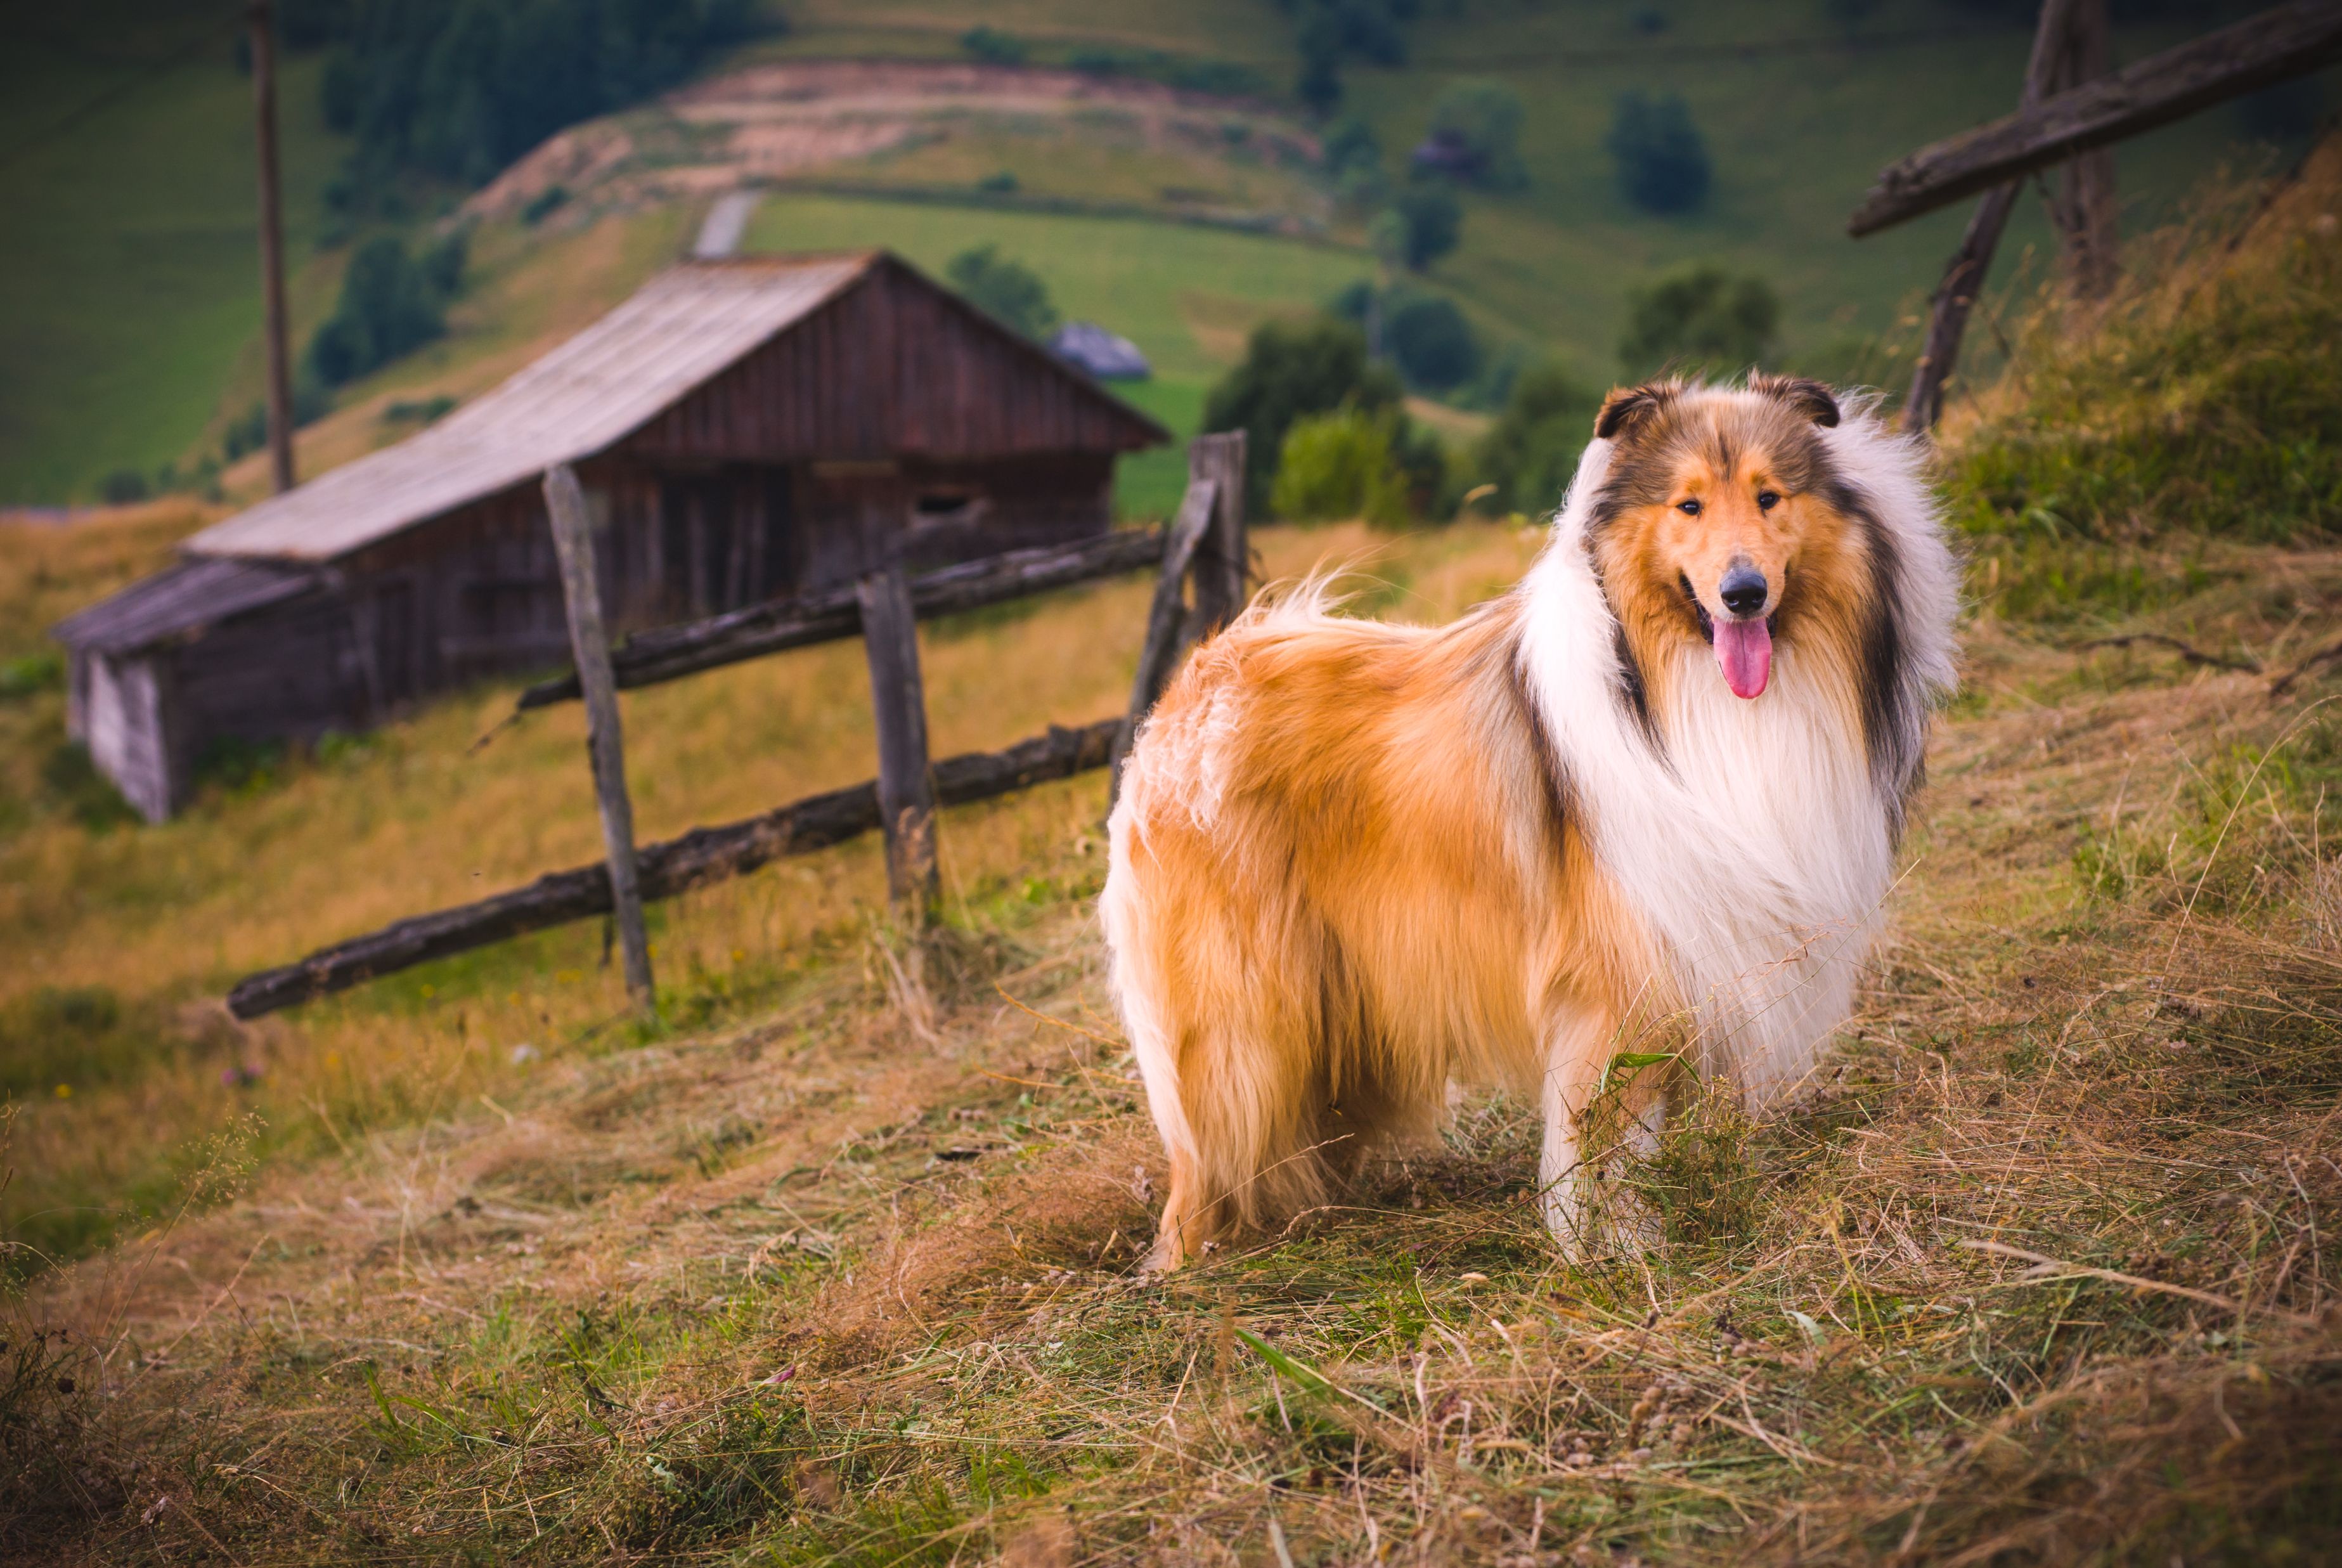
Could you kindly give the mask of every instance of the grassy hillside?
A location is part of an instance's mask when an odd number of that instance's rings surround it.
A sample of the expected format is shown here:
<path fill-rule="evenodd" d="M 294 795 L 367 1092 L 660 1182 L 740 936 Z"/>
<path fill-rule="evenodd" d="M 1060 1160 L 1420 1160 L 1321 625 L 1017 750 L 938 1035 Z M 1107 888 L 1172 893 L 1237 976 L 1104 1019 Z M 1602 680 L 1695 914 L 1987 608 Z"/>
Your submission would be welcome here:
<path fill-rule="evenodd" d="M 1348 1202 L 1157 1283 L 1134 1273 L 1164 1174 L 1100 974 L 1096 779 L 945 816 L 950 932 L 927 1004 L 896 984 L 871 844 L 788 863 L 661 911 L 662 1029 L 626 1024 L 595 930 L 560 932 L 417 971 L 245 1031 L 200 1005 L 239 967 L 593 853 L 576 714 L 548 712 L 474 750 L 510 694 L 487 689 L 375 738 L 217 784 L 186 819 L 155 830 L 93 819 L 61 769 L 11 773 L 0 851 L 0 1065 L 10 1076 L 2 1214 L 17 1246 L 101 1250 L 11 1296 L 0 1367 L 0 1543 L 15 1560 L 361 1559 L 918 1563 L 2323 1562 L 2342 1530 L 2342 1372 L 2332 1238 L 2342 1217 L 2342 888 L 2322 824 L 2342 776 L 2341 564 L 2322 492 L 2261 483 L 2330 461 L 2342 148 L 2296 186 L 2230 211 L 2107 313 L 2012 322 L 2017 369 L 1949 432 L 1945 475 L 1972 551 L 1966 693 L 1942 724 L 1885 952 L 1818 1094 L 1758 1126 L 1714 1098 L 1615 1181 L 1657 1229 L 1651 1248 L 1559 1264 L 1535 1220 L 1532 1116 L 1505 1100 L 1467 1102 L 1437 1150 L 1378 1169 Z M 872 749 L 854 652 L 806 651 L 626 699 L 646 834 L 867 774 Z M 1144 585 L 1131 582 L 927 632 L 936 744 L 950 751 L 1111 709 L 1126 678 Z M 1427 534 L 1265 530 L 1271 573 L 1365 553 L 1360 613 L 1443 619 L 1511 581 L 1540 543 L 1533 532 L 1469 524 Z M 10 535 L 0 643 L 67 591 L 117 578 L 187 521 L 153 511 L 90 529 Z M 2067 480 L 2149 472 L 2177 440 L 2196 490 L 2166 511 Z M 6 755 L 35 758 L 57 736 L 57 694 L 12 674 Z"/>
<path fill-rule="evenodd" d="M 1853 364 L 1854 345 L 1905 331 L 1905 313 L 1931 283 L 1963 220 L 1948 213 L 1860 244 L 1843 238 L 1843 217 L 1879 165 L 1914 145 L 2003 110 L 2022 68 L 2024 29 L 1985 25 L 1950 0 L 1885 0 L 1847 40 L 1818 2 L 1763 8 L 1694 0 L 1629 8 L 1601 0 L 1459 0 L 1413 23 L 1406 69 L 1346 68 L 1348 98 L 1401 164 L 1442 87 L 1461 77 L 1496 77 L 1523 94 L 1526 191 L 1469 197 L 1464 247 L 1434 268 L 1433 285 L 1458 295 L 1491 340 L 1565 353 L 1589 381 L 1610 376 L 1627 291 L 1678 260 L 1711 256 L 1771 278 L 1786 299 L 1782 352 L 1814 363 Z M 0 265 L 0 286 L 26 305 L 0 321 L 0 497 L 34 502 L 87 496 L 108 469 L 193 460 L 258 393 L 247 86 L 200 16 L 147 0 L 22 15 L 0 60 L 0 126 L 15 151 L 0 163 L 0 186 L 19 238 Z M 1112 114 L 1054 111 L 938 119 L 906 145 L 838 153 L 787 176 L 836 187 L 910 188 L 933 202 L 913 226 L 937 257 L 994 232 L 1002 198 L 977 186 L 1010 174 L 1024 202 L 1061 200 L 1184 217 L 1204 205 L 1331 220 L 1336 241 L 1358 246 L 1358 216 L 1332 213 L 1328 193 L 1240 145 L 1134 144 Z M 1245 66 L 1282 94 L 1294 72 L 1293 20 L 1269 0 L 1171 7 L 1023 0 L 982 9 L 982 19 L 1032 44 L 1036 63 L 1062 65 L 1079 47 L 1146 48 Z M 1680 219 L 1638 214 L 1618 196 L 1603 142 L 1615 96 L 1636 88 L 1684 94 L 1716 157 L 1716 195 L 1704 211 Z M 722 64 L 852 58 L 965 59 L 959 40 L 977 12 L 921 0 L 812 1 L 787 8 L 793 29 Z M 344 252 L 317 250 L 324 185 L 342 151 L 317 119 L 315 57 L 293 61 L 284 91 L 295 306 L 304 334 L 328 310 Z M 2120 158 L 2130 223 L 2147 224 L 2217 163 L 2257 168 L 2272 152 L 2237 144 L 2237 112 L 2223 108 L 2125 147 Z M 1146 332 L 1176 305 L 1146 268 L 1091 287 L 1076 255 L 1028 255 L 1111 324 Z M 1173 291 L 1261 305 L 1296 300 L 1290 280 L 1339 270 L 1305 255 L 1267 265 L 1264 286 L 1250 279 L 1265 249 L 1195 258 L 1206 268 Z M 661 206 L 678 236 L 705 204 L 704 188 L 649 179 L 609 204 L 633 215 Z M 617 117 L 667 162 L 696 155 L 687 128 L 657 105 Z M 813 228 L 863 244 L 911 220 L 826 210 Z M 2003 275 L 2015 276 L 2046 233 L 2030 203 L 2014 229 Z M 1187 405 L 1183 381 L 1224 363 L 1232 337 L 1172 375 L 1164 413 Z M 2126 57 L 2171 41 L 2168 27 L 2123 34 Z M 1134 506 L 1157 498 L 1161 476 L 1139 475 L 1126 494 Z M 511 225 L 521 249 L 569 231 Z M 758 243 L 794 245 L 796 232 L 768 216 Z M 1147 251 L 1181 252 L 1177 231 L 1148 230 Z"/>
<path fill-rule="evenodd" d="M 10 238 L 0 256 L 0 500 L 52 502 L 88 496 L 105 472 L 181 459 L 215 417 L 260 325 L 260 302 L 251 82 L 232 63 L 235 5 L 168 5 L 154 0 L 97 0 L 67 7 L 6 6 L 0 76 L 0 206 L 9 214 Z M 281 119 L 288 247 L 296 266 L 310 267 L 324 216 L 322 192 L 340 153 L 317 108 L 318 63 L 294 59 L 284 72 Z"/>

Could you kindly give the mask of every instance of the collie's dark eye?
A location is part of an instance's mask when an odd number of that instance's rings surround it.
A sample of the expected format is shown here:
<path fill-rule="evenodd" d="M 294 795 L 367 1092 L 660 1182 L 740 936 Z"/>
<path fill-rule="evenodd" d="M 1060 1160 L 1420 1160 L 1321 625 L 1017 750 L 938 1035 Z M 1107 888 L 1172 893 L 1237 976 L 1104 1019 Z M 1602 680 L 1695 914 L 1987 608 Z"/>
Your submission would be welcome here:
<path fill-rule="evenodd" d="M 1778 494 L 1770 490 L 1759 491 L 1756 500 L 1761 510 L 1768 512 L 1777 504 L 1781 498 Z"/>
<path fill-rule="evenodd" d="M 1703 509 L 1701 502 L 1696 498 L 1685 500 L 1677 504 L 1677 509 L 1687 515 L 1698 515 Z"/>

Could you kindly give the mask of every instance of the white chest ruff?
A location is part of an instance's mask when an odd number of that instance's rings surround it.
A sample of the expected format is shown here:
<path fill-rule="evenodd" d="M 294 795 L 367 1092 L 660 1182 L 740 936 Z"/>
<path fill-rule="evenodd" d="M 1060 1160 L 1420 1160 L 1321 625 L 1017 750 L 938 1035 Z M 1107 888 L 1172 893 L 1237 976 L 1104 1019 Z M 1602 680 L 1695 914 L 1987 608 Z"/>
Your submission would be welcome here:
<path fill-rule="evenodd" d="M 1828 698 L 1788 645 L 1779 650 L 1770 687 L 1753 702 L 1734 697 L 1702 649 L 1691 648 L 1661 689 L 1676 693 L 1671 709 L 1656 716 L 1666 740 L 1663 756 L 1622 700 L 1615 619 L 1589 565 L 1572 509 L 1556 523 L 1555 541 L 1530 574 L 1523 624 L 1522 664 L 1596 860 L 1659 946 L 1667 973 L 1651 977 L 1692 1015 L 1701 1073 L 1726 1076 L 1759 1102 L 1780 1097 L 1805 1079 L 1824 1040 L 1845 1019 L 1895 871 L 1889 809 L 1871 779 L 1859 718 Z"/>

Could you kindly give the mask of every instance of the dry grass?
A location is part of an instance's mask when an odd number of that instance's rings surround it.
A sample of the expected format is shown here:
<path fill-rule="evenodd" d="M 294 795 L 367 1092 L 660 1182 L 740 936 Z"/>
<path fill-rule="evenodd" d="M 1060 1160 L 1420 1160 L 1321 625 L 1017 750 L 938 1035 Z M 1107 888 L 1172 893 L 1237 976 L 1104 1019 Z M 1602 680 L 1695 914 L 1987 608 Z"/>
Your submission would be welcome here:
<path fill-rule="evenodd" d="M 244 782 L 215 784 L 185 817 L 155 829 L 83 808 L 105 791 L 78 774 L 72 797 L 42 783 L 64 751 L 61 691 L 0 708 L 15 733 L 18 822 L 0 841 L 0 938 L 18 960 L 0 974 L 0 1076 L 27 1104 L 15 1128 L 16 1185 L 0 1195 L 0 1223 L 42 1253 L 68 1256 L 114 1233 L 123 1214 L 162 1212 L 209 1132 L 247 1109 L 263 1117 L 262 1148 L 315 1154 L 336 1147 L 334 1129 L 400 1124 L 525 1084 L 539 1061 L 565 1050 L 606 1048 L 625 995 L 595 926 L 575 927 L 436 965 L 248 1029 L 232 1027 L 212 1003 L 235 976 L 409 914 L 459 902 L 599 854 L 577 708 L 549 710 L 473 749 L 509 710 L 514 688 L 500 684 L 448 701 L 372 735 L 268 761 Z M 839 644 L 627 695 L 625 705 L 637 822 L 645 837 L 664 837 L 871 775 L 876 754 L 858 645 Z M 980 749 L 1113 712 L 1126 700 L 1148 584 L 1135 579 L 926 629 L 923 654 L 938 754 Z M 769 1005 L 861 940 L 884 883 L 876 844 L 860 844 L 706 890 L 655 912 L 654 939 L 667 1017 L 690 1030 Z M 962 923 L 1016 926 L 1046 905 L 1094 891 L 1103 869 L 1101 783 L 1094 778 L 947 814 L 943 838 L 947 898 Z M 1478 526 L 1397 544 L 1351 528 L 1264 534 L 1264 555 L 1277 574 L 1390 552 L 1391 569 L 1363 587 L 1374 602 L 1448 615 L 1515 576 L 1534 544 L 1511 529 Z M 124 579 L 165 545 L 171 520 L 134 519 L 52 536 L 79 548 L 0 587 L 48 611 L 56 577 Z M 93 996 L 106 1017 L 100 1027 L 66 1014 Z"/>
<path fill-rule="evenodd" d="M 0 1550 L 36 1561 L 1370 1563 L 2330 1562 L 2341 1539 L 2342 879 L 2323 821 L 2342 773 L 2342 689 L 2330 668 L 2273 697 L 2263 676 L 2192 667 L 2151 645 L 2072 652 L 2086 635 L 2147 630 L 2269 661 L 2330 638 L 2342 560 L 2270 547 L 2136 539 L 2145 591 L 2073 592 L 2094 560 L 1982 539 L 1967 694 L 1943 726 L 1889 944 L 1824 1084 L 1794 1112 L 1751 1126 L 1723 1099 L 1700 1101 L 1650 1161 L 1613 1166 L 1617 1210 L 1651 1244 L 1561 1264 L 1535 1217 L 1533 1118 L 1503 1101 L 1466 1104 L 1438 1150 L 1380 1168 L 1345 1202 L 1160 1282 L 1135 1273 L 1161 1169 L 1104 991 L 1087 902 L 1098 877 L 1096 784 L 1063 786 L 946 821 L 956 892 L 952 975 L 933 1012 L 905 1013 L 866 914 L 876 874 L 866 845 L 708 894 L 671 912 L 659 939 L 681 1026 L 656 1038 L 606 1025 L 616 998 L 577 932 L 363 992 L 276 1025 L 258 1083 L 220 1094 L 175 1057 L 14 1118 L 16 1177 L 106 1191 L 99 1144 L 135 1145 L 142 1116 L 196 1150 L 150 1232 L 47 1276 L 15 1300 L 0 1361 Z M 517 872 L 590 849 L 565 717 L 450 761 L 496 704 L 484 694 L 339 764 L 305 763 L 153 838 L 188 868 L 149 909 L 101 916 L 50 879 L 114 852 L 52 814 L 11 839 L 12 941 L 58 974 L 154 973 L 153 997 L 194 995 L 235 955 L 425 903 L 484 863 Z M 674 761 L 645 784 L 653 832 L 866 771 L 851 657 L 776 661 L 636 702 L 627 718 Z M 1113 704 L 1137 591 L 1120 587 L 928 641 L 940 745 L 972 744 Z M 1483 526 L 1392 541 L 1364 609 L 1445 615 L 1511 577 L 1535 542 Z M 1279 572 L 1366 539 L 1332 530 L 1266 540 Z M 2032 573 L 2064 572 L 2067 592 L 2017 594 Z M 268 1125 L 213 1132 L 248 1102 Z"/>

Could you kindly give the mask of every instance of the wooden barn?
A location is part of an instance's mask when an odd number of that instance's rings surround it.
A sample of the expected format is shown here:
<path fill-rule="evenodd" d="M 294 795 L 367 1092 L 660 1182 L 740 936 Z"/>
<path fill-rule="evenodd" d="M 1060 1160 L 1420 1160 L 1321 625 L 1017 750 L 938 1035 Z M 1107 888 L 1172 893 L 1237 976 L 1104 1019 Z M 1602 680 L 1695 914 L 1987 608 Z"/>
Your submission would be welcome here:
<path fill-rule="evenodd" d="M 913 570 L 1106 531 L 1116 455 L 1169 439 L 1156 424 L 890 255 L 692 262 L 659 275 L 612 314 L 491 392 L 411 437 L 195 534 L 173 566 L 63 622 L 55 632 L 69 651 L 71 729 L 137 810 L 158 821 L 184 804 L 207 747 L 356 730 L 413 699 L 480 677 L 567 662 L 567 625 L 540 478 L 555 464 L 575 464 L 596 515 L 603 604 L 615 634 L 846 582 L 897 554 Z"/>

